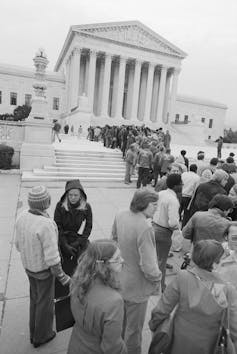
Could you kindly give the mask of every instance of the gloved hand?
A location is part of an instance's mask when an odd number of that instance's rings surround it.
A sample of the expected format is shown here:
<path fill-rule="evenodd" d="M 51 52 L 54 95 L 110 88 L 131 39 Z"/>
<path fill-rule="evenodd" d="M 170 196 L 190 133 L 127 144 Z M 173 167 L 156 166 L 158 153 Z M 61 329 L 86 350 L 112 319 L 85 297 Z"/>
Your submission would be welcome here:
<path fill-rule="evenodd" d="M 68 245 L 70 244 L 65 244 L 64 247 L 65 253 L 67 253 L 67 254 L 72 256 L 75 257 L 77 256 L 77 249 L 75 247 Z"/>

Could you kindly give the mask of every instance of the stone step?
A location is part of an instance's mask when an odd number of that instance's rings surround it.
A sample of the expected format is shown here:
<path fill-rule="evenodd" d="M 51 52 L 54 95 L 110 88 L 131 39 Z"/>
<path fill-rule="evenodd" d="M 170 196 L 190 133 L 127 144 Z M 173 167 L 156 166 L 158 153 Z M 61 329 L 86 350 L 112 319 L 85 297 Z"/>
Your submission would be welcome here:
<path fill-rule="evenodd" d="M 49 182 L 53 183 L 53 185 L 58 182 L 64 182 L 71 179 L 77 179 L 79 178 L 82 182 L 90 184 L 91 183 L 95 183 L 95 187 L 97 187 L 99 182 L 100 186 L 104 183 L 106 184 L 104 184 L 107 188 L 111 183 L 115 183 L 115 185 L 124 188 L 128 188 L 133 186 L 130 184 L 128 185 L 124 184 L 124 174 L 122 177 L 117 175 L 116 173 L 116 176 L 88 176 L 70 175 L 72 174 L 66 175 L 57 175 L 59 174 L 53 175 L 48 173 L 44 174 L 37 174 L 34 172 L 24 171 L 22 175 L 22 182 L 24 183 L 31 182 L 29 183 L 34 182 L 38 183 L 40 182 L 45 183 Z M 132 181 L 136 181 L 136 177 L 132 177 Z M 133 187 L 134 189 L 134 184 Z"/>
<path fill-rule="evenodd" d="M 95 156 L 89 155 L 84 155 L 78 156 L 80 155 L 73 155 L 70 154 L 66 155 L 55 155 L 56 159 L 66 159 L 83 160 L 93 160 L 110 161 L 122 161 L 122 160 L 121 156 L 117 158 L 117 157 L 104 156 L 94 155 Z"/>
<path fill-rule="evenodd" d="M 79 168 L 81 167 L 76 166 L 76 167 L 67 166 L 69 167 L 62 166 L 64 167 L 54 166 L 49 166 L 45 165 L 44 168 L 45 171 L 49 171 L 64 172 L 68 171 L 69 172 L 73 172 L 77 173 L 84 172 L 95 172 L 93 173 L 102 172 L 112 173 L 118 172 L 125 173 L 125 166 L 118 168 L 120 167 L 112 166 L 114 167 L 108 166 L 102 166 L 98 167 L 85 165 L 86 166 Z"/>
<path fill-rule="evenodd" d="M 111 173 L 104 171 L 106 172 L 98 171 L 89 171 L 83 170 L 85 171 L 80 171 L 76 173 L 73 171 L 59 171 L 57 170 L 53 171 L 49 171 L 42 169 L 34 169 L 33 172 L 35 175 L 42 176 L 48 175 L 55 176 L 72 176 L 80 178 L 81 177 L 106 177 L 110 177 L 112 178 L 117 177 L 124 178 L 124 172 L 109 172 Z"/>
<path fill-rule="evenodd" d="M 85 157 L 80 159 L 68 158 L 63 158 L 59 157 L 61 158 L 56 158 L 56 163 L 63 163 L 76 164 L 80 163 L 85 164 L 98 164 L 105 165 L 103 164 L 111 165 L 115 165 L 119 166 L 124 165 L 126 164 L 121 160 L 115 160 L 99 159 L 95 159 L 87 158 Z"/>
<path fill-rule="evenodd" d="M 111 160 L 93 159 L 88 159 L 84 158 L 82 159 L 64 158 L 57 158 L 55 162 L 57 164 L 66 164 L 73 165 L 71 164 L 78 165 L 80 164 L 85 165 L 98 165 L 117 166 L 125 166 L 125 164 L 123 161 L 119 161 L 115 160 L 116 161 Z"/>
<path fill-rule="evenodd" d="M 55 150 L 55 155 L 57 156 L 61 155 L 65 156 L 84 156 L 109 157 L 120 158 L 121 160 L 122 154 L 122 153 L 118 151 L 113 153 L 101 151 L 88 151 L 66 150 Z"/>
<path fill-rule="evenodd" d="M 58 161 L 57 159 L 57 162 L 53 164 L 53 166 L 58 167 L 63 167 L 68 168 L 66 167 L 79 168 L 83 168 L 87 167 L 92 166 L 95 168 L 108 168 L 110 167 L 112 169 L 121 168 L 125 168 L 125 166 L 124 162 L 103 162 L 99 161 L 95 162 L 89 160 L 86 162 L 84 162 L 84 163 L 80 161 L 76 162 L 73 159 L 73 162 L 71 162 L 67 160 L 62 160 Z"/>

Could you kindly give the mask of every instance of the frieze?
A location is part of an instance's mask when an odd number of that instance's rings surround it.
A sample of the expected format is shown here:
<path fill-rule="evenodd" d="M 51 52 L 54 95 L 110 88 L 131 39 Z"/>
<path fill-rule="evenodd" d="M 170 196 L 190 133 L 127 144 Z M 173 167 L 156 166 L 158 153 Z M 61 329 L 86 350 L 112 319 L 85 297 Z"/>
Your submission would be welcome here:
<path fill-rule="evenodd" d="M 142 29 L 137 26 L 120 26 L 122 27 L 114 26 L 109 27 L 95 28 L 88 28 L 82 29 L 79 31 L 96 34 L 98 36 L 109 39 L 134 45 L 140 46 L 151 49 L 161 51 L 159 52 L 164 52 L 167 54 L 171 54 L 175 55 L 180 54 L 165 43 L 160 40 L 151 34 Z"/>

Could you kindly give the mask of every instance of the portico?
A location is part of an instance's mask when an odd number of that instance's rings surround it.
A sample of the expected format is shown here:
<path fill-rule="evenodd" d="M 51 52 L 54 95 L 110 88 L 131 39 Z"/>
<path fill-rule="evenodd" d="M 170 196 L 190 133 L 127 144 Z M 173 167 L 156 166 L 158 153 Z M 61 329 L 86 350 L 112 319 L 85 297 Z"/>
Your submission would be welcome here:
<path fill-rule="evenodd" d="M 186 54 L 139 22 L 135 21 L 123 22 L 89 25 L 73 26 L 68 35 L 54 70 L 64 72 L 66 83 L 66 110 L 64 115 L 68 116 L 68 120 L 77 127 L 79 123 L 87 121 L 88 125 L 93 124 L 145 124 L 152 127 L 163 126 L 171 121 L 177 92 L 178 75 L 180 71 L 181 61 Z"/>

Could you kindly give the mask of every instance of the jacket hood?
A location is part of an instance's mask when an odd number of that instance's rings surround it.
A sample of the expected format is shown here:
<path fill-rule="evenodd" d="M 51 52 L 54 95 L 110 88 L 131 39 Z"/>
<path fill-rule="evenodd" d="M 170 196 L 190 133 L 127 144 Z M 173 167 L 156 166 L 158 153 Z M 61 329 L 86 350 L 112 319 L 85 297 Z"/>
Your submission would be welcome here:
<path fill-rule="evenodd" d="M 79 179 L 74 179 L 76 180 L 71 180 L 67 181 L 65 187 L 65 191 L 60 200 L 62 203 L 65 200 L 67 192 L 73 189 L 78 189 L 83 195 L 85 199 L 86 202 L 87 200 L 87 196 L 81 184 Z"/>
<path fill-rule="evenodd" d="M 226 296 L 226 286 L 220 278 L 215 272 L 209 272 L 194 266 L 194 268 L 188 272 L 193 273 L 194 278 L 192 282 L 188 282 L 188 300 L 190 309 L 194 310 L 198 310 L 199 312 L 211 315 L 227 307 L 228 302 Z"/>

